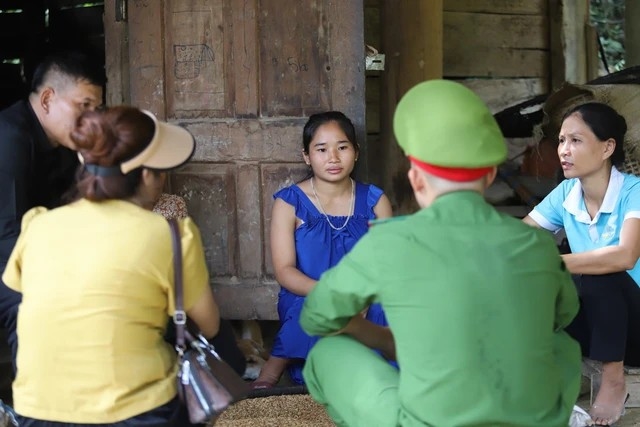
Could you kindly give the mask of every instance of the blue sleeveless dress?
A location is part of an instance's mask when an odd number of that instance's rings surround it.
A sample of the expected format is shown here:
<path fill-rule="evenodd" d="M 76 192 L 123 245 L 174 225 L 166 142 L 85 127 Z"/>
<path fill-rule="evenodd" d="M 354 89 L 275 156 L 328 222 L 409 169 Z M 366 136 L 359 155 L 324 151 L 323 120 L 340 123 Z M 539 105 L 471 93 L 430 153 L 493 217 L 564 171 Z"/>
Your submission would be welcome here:
<path fill-rule="evenodd" d="M 337 264 L 340 260 L 368 230 L 368 221 L 375 218 L 374 208 L 384 191 L 375 186 L 356 182 L 354 214 L 342 230 L 334 230 L 304 192 L 296 184 L 275 192 L 274 199 L 281 199 L 294 207 L 296 217 L 302 220 L 302 224 L 295 231 L 295 241 L 297 269 L 316 281 L 325 271 Z M 291 379 L 298 384 L 303 384 L 302 370 L 303 364 L 310 350 L 319 338 L 307 335 L 300 327 L 299 320 L 304 298 L 281 287 L 278 302 L 278 311 L 281 327 L 274 340 L 271 354 L 276 357 L 293 359 L 288 368 Z M 386 319 L 380 305 L 374 304 L 369 309 L 367 318 L 377 324 L 387 326 Z M 346 216 L 328 216 L 335 227 L 341 227 L 347 218 Z"/>

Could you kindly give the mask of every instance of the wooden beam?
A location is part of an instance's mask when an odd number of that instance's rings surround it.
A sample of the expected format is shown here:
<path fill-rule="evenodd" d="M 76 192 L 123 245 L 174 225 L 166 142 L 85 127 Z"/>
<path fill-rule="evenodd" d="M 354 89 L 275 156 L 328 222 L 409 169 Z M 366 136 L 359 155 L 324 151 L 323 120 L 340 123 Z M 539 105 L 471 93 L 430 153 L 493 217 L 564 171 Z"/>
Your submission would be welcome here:
<path fill-rule="evenodd" d="M 589 0 L 549 0 L 550 62 L 550 71 L 552 90 L 559 88 L 565 82 L 578 84 L 585 83 L 588 77 L 586 30 L 588 25 L 589 7 Z"/>
<path fill-rule="evenodd" d="M 547 0 L 444 0 L 443 8 L 445 12 L 451 11 L 466 12 L 477 12 L 481 13 L 486 12 L 495 14 L 522 15 L 547 15 Z"/>
<path fill-rule="evenodd" d="M 636 0 L 626 0 L 625 5 L 625 50 L 625 67 L 630 67 L 640 65 L 640 1 Z"/>
<path fill-rule="evenodd" d="M 365 51 L 364 28 L 364 5 L 363 0 L 351 0 L 347 2 L 336 1 L 328 2 L 327 17 L 330 21 L 329 30 L 329 51 L 331 55 L 330 61 L 327 65 L 334 77 L 331 82 L 331 105 L 332 109 L 344 112 L 352 121 L 355 127 L 358 141 L 364 142 L 366 138 L 365 119 Z M 364 180 L 368 180 L 369 169 L 366 143 L 361 145 L 360 160 L 357 165 L 356 170 L 357 177 Z"/>
<path fill-rule="evenodd" d="M 104 9 L 105 55 L 105 69 L 107 78 L 106 93 L 106 104 L 111 105 L 130 104 L 128 43 L 127 40 L 127 23 L 124 21 L 116 21 L 116 0 L 105 0 Z"/>
<path fill-rule="evenodd" d="M 232 30 L 233 42 L 233 66 L 235 90 L 235 115 L 239 117 L 258 117 L 259 113 L 258 72 L 258 44 L 256 28 L 257 22 L 258 5 L 256 0 L 241 2 L 233 1 L 231 5 L 233 13 L 233 26 Z"/>
<path fill-rule="evenodd" d="M 443 78 L 443 0 L 404 0 L 400 2 L 383 1 L 382 23 L 383 51 L 386 55 L 386 71 L 383 75 L 381 117 L 381 140 L 383 156 L 377 159 L 370 159 L 372 169 L 383 175 L 383 187 L 391 200 L 395 211 L 399 213 L 414 211 L 416 207 L 412 192 L 406 177 L 407 163 L 404 155 L 395 142 L 392 125 L 396 105 L 401 98 L 411 87 L 424 80 Z"/>
<path fill-rule="evenodd" d="M 132 104 L 152 112 L 161 120 L 166 120 L 164 65 L 164 54 L 165 48 L 164 44 L 163 21 L 165 4 L 164 0 L 151 1 L 138 1 L 128 2 L 128 27 L 130 71 L 130 98 Z"/>
<path fill-rule="evenodd" d="M 587 66 L 587 82 L 596 79 L 599 75 L 599 71 L 600 63 L 598 43 L 598 34 L 596 28 L 592 25 L 586 25 L 585 30 L 586 68 Z"/>

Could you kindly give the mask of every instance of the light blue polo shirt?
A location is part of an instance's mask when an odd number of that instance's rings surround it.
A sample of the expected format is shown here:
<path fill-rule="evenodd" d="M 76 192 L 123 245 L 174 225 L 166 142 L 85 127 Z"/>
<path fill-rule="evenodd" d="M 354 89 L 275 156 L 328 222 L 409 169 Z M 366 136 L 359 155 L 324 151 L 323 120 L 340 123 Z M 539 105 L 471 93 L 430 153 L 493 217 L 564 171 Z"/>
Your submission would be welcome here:
<path fill-rule="evenodd" d="M 613 166 L 609 183 L 602 205 L 593 220 L 589 217 L 584 201 L 581 183 L 578 178 L 566 179 L 528 214 L 538 224 L 549 231 L 556 232 L 564 228 L 568 240 L 573 253 L 584 252 L 608 246 L 614 246 L 619 244 L 620 231 L 625 220 L 629 218 L 640 218 L 640 179 L 634 175 L 621 173 Z M 640 262 L 637 262 L 632 270 L 627 270 L 631 277 L 640 285 Z"/>

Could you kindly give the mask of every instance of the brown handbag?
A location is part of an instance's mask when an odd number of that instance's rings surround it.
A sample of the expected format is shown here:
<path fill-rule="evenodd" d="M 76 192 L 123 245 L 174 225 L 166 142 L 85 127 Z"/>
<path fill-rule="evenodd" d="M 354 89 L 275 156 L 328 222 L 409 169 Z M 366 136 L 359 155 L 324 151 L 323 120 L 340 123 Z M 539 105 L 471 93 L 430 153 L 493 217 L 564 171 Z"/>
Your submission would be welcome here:
<path fill-rule="evenodd" d="M 248 395 L 250 388 L 234 370 L 218 356 L 214 348 L 208 341 L 197 329 L 192 321 L 188 319 L 184 310 L 184 296 L 181 241 L 179 227 L 176 219 L 168 220 L 171 231 L 173 248 L 175 295 L 175 312 L 173 318 L 176 330 L 176 348 L 179 358 L 179 366 L 177 382 L 179 396 L 188 410 L 189 418 L 192 423 L 199 423 L 210 422 L 216 419 L 218 415 L 230 405 Z"/>

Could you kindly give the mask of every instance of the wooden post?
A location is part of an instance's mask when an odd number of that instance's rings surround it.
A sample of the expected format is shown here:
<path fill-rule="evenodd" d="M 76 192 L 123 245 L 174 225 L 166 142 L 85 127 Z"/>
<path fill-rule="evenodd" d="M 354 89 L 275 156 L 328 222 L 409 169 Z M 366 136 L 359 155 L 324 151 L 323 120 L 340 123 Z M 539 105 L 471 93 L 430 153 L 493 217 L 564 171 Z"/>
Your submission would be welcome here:
<path fill-rule="evenodd" d="M 130 70 L 130 99 L 132 104 L 152 112 L 161 120 L 166 120 L 164 65 L 164 43 L 163 22 L 165 1 L 136 1 L 128 3 L 128 34 Z"/>
<path fill-rule="evenodd" d="M 626 51 L 625 56 L 625 67 L 630 67 L 640 65 L 640 2 L 637 0 L 626 0 L 625 5 L 625 25 L 624 29 L 625 33 L 625 47 Z"/>
<path fill-rule="evenodd" d="M 116 17 L 116 10 L 117 4 L 116 0 L 105 0 L 104 11 L 105 51 L 105 70 L 107 78 L 106 97 L 106 104 L 111 105 L 130 104 L 129 81 L 129 70 L 127 34 L 127 28 L 126 17 Z"/>
<path fill-rule="evenodd" d="M 586 31 L 588 23 L 589 0 L 549 0 L 550 44 L 551 86 L 553 90 L 557 89 L 565 82 L 581 84 L 586 82 L 588 78 L 587 51 Z"/>
<path fill-rule="evenodd" d="M 381 112 L 381 143 L 385 154 L 382 159 L 370 159 L 370 168 L 384 174 L 383 186 L 396 211 L 400 213 L 413 211 L 416 207 L 406 174 L 408 165 L 404 155 L 396 144 L 393 134 L 393 115 L 397 104 L 403 95 L 416 84 L 424 80 L 442 78 L 443 72 L 443 0 L 404 0 L 398 2 L 384 1 L 381 24 L 383 40 L 382 50 L 386 55 L 386 70 L 383 76 L 383 86 Z"/>
<path fill-rule="evenodd" d="M 598 34 L 596 28 L 592 25 L 587 25 L 585 28 L 586 63 L 587 67 L 587 81 L 595 79 L 599 76 L 599 69 L 601 61 L 599 56 L 598 41 Z"/>

